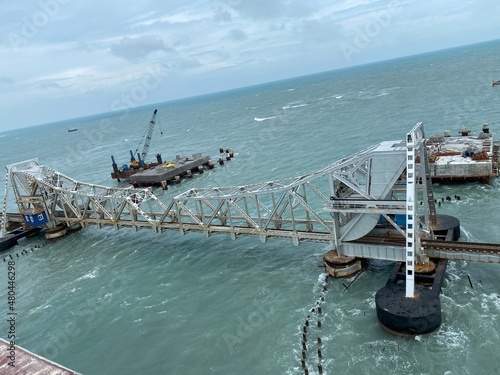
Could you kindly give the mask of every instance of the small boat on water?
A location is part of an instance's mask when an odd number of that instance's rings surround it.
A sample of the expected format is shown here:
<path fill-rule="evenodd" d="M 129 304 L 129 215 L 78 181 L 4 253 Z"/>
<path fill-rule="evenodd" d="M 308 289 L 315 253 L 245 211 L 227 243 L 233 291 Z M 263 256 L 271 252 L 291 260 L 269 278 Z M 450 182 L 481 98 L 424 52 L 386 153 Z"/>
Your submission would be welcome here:
<path fill-rule="evenodd" d="M 72 132 L 77 131 L 77 128 L 70 128 L 69 127 L 68 132 Z"/>
<path fill-rule="evenodd" d="M 498 81 L 492 81 L 491 86 L 495 86 L 499 85 L 500 87 L 500 80 L 496 80 Z"/>

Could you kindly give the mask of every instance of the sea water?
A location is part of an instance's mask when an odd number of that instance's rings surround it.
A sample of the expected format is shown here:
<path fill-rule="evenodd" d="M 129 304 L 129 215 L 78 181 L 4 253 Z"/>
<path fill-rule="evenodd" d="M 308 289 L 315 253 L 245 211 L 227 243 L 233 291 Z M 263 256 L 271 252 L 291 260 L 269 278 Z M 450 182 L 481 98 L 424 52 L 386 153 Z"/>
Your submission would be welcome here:
<path fill-rule="evenodd" d="M 441 296 L 443 324 L 437 333 L 408 339 L 392 336 L 381 329 L 377 321 L 374 300 L 376 291 L 383 287 L 394 264 L 372 260 L 358 279 L 330 280 L 325 292 L 321 258 L 329 248 L 327 244 L 304 242 L 295 247 L 291 240 L 271 239 L 264 244 L 254 237 L 239 236 L 234 242 L 229 235 L 180 234 L 176 232 L 156 234 L 152 231 L 90 227 L 48 244 L 40 237 L 20 241 L 19 246 L 1 254 L 2 258 L 13 255 L 16 265 L 17 344 L 83 374 L 302 374 L 302 330 L 308 315 L 312 317 L 307 339 L 306 362 L 310 374 L 317 373 L 320 361 L 326 374 L 500 374 L 500 265 L 449 261 Z M 201 151 L 217 160 L 219 147 L 228 147 L 235 151 L 235 159 L 204 174 L 155 192 L 164 203 L 190 188 L 250 184 L 306 174 L 385 140 L 400 140 L 418 122 L 423 122 L 427 135 L 441 135 L 446 129 L 456 135 L 463 125 L 478 133 L 485 121 L 496 136 L 500 133 L 500 87 L 490 87 L 491 80 L 500 79 L 500 41 L 495 41 L 290 79 L 273 83 L 0 133 L 1 166 L 33 158 L 79 181 L 109 186 L 129 186 L 111 179 L 111 154 L 121 166 L 129 161 L 129 151 L 139 149 L 154 109 L 158 109 L 157 124 L 149 151 L 149 158 L 160 152 L 164 160 Z M 433 185 L 436 198 L 460 194 L 461 200 L 445 201 L 437 212 L 458 217 L 462 228 L 461 240 L 500 243 L 499 179 L 489 184 Z M 3 315 L 0 336 L 7 338 L 7 272 L 5 264 L 0 271 L 0 310 Z M 317 337 L 321 338 L 322 359 L 317 356 Z M 16 210 L 10 191 L 9 210 Z"/>

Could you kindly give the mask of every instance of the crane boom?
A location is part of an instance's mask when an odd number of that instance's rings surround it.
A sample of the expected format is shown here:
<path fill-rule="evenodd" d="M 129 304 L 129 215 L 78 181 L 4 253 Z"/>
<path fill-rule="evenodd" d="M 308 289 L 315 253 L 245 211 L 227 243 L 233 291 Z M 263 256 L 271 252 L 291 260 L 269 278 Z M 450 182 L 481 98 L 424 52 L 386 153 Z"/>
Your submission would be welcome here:
<path fill-rule="evenodd" d="M 157 110 L 156 108 L 150 121 L 144 146 L 141 155 L 142 160 L 145 161 L 145 160 L 147 156 L 155 125 L 156 122 Z"/>

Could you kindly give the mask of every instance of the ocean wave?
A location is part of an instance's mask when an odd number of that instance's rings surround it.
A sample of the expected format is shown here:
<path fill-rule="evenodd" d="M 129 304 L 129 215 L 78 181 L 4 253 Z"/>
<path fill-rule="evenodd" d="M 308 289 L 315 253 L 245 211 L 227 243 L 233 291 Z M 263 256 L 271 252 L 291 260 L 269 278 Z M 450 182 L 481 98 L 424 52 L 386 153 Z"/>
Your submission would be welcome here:
<path fill-rule="evenodd" d="M 98 266 L 91 271 L 84 275 L 76 279 L 76 281 L 79 281 L 85 279 L 89 279 L 96 278 L 98 273 Z"/>
<path fill-rule="evenodd" d="M 481 242 L 477 240 L 476 236 L 472 233 L 466 228 L 462 225 L 460 229 L 463 234 L 468 241 Z"/>
<path fill-rule="evenodd" d="M 47 309 L 52 307 L 52 305 L 48 304 L 45 304 L 38 306 L 32 309 L 28 312 L 28 315 L 30 315 L 38 311 L 39 310 Z"/>
<path fill-rule="evenodd" d="M 359 99 L 366 100 L 374 99 L 379 97 L 386 96 L 392 94 L 393 89 L 389 88 L 383 88 L 385 89 L 375 90 L 363 91 L 359 91 L 358 94 L 357 98 Z"/>
<path fill-rule="evenodd" d="M 289 104 L 291 105 L 287 105 L 281 108 L 284 109 L 291 109 L 301 107 L 307 106 L 309 104 L 294 104 L 296 105 Z"/>
<path fill-rule="evenodd" d="M 444 326 L 440 331 L 436 337 L 437 338 L 437 342 L 442 348 L 446 348 L 446 350 L 455 349 L 461 349 L 466 347 L 470 340 L 466 332 L 461 329 L 457 329 L 456 327 Z"/>
<path fill-rule="evenodd" d="M 262 117 L 264 118 L 256 117 L 255 116 L 254 121 L 260 122 L 276 118 L 278 116 L 272 116 L 270 117 Z"/>

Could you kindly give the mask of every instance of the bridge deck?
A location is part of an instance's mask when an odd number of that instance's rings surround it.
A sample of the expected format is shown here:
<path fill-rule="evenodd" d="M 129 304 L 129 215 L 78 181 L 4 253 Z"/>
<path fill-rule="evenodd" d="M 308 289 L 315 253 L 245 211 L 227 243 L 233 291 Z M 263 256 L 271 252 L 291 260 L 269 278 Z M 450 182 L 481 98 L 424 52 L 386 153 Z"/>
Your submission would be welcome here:
<path fill-rule="evenodd" d="M 500 263 L 500 244 L 450 241 L 421 239 L 421 245 L 425 254 L 431 258 L 451 260 L 461 260 L 488 263 Z M 352 246 L 347 246 L 346 249 L 355 248 L 355 244 L 363 244 L 364 254 L 356 253 L 355 250 L 347 254 L 352 256 L 399 261 L 404 261 L 404 238 L 372 237 L 365 237 L 354 242 Z M 397 254 L 393 255 L 396 250 Z"/>
<path fill-rule="evenodd" d="M 10 343 L 0 338 L 0 350 L 2 354 L 0 358 L 0 374 L 32 375 L 41 374 L 53 374 L 80 375 L 76 372 L 66 368 L 45 358 L 31 352 L 19 346 L 15 346 L 13 351 Z M 16 364 L 14 367 L 8 363 Z M 11 356 L 11 350 L 14 356 Z"/>
<path fill-rule="evenodd" d="M 69 227 L 95 225 L 99 227 L 110 226 L 116 229 L 129 228 L 136 230 L 148 228 L 158 233 L 168 230 L 177 230 L 183 234 L 187 232 L 200 232 L 207 236 L 216 233 L 228 233 L 233 239 L 242 235 L 258 236 L 263 243 L 269 238 L 289 238 L 296 246 L 302 240 L 327 242 L 341 254 L 359 257 L 404 261 L 412 254 L 419 254 L 422 248 L 432 257 L 447 259 L 459 259 L 499 263 L 500 246 L 477 244 L 452 245 L 448 242 L 423 241 L 420 247 L 407 238 L 420 238 L 420 231 L 430 233 L 429 218 L 436 214 L 427 163 L 418 163 L 417 158 L 426 162 L 423 128 L 419 122 L 404 141 L 386 141 L 306 175 L 244 186 L 191 189 L 173 198 L 170 203 L 164 204 L 150 189 L 114 188 L 79 182 L 31 159 L 7 166 L 9 171 L 6 182 L 11 181 L 20 213 L 32 209 L 46 212 L 48 229 L 63 224 Z M 379 234 L 377 239 L 365 237 L 373 234 L 382 218 L 400 238 L 401 242 L 392 243 L 393 239 Z M 405 227 L 396 223 L 397 215 L 406 217 Z M 2 218 L 2 230 L 9 218 L 8 214 Z M 413 181 L 410 195 L 407 181 Z M 422 208 L 416 209 L 418 200 L 423 203 Z M 421 218 L 414 226 L 414 217 Z M 415 154 L 407 155 L 408 150 L 413 150 Z M 421 222 L 422 230 L 418 229 Z"/>
<path fill-rule="evenodd" d="M 230 234 L 233 239 L 242 235 L 258 236 L 262 239 L 269 238 L 295 239 L 297 244 L 301 241 L 331 242 L 332 238 L 330 233 L 312 230 L 308 231 L 296 231 L 284 229 L 276 229 L 268 228 L 264 230 L 259 228 L 216 225 L 206 226 L 198 224 L 175 222 L 158 223 L 158 232 L 171 230 L 178 231 L 182 234 L 190 232 L 198 232 L 208 236 L 215 233 L 223 233 Z M 492 263 L 500 263 L 500 244 L 496 244 L 422 239 L 421 244 L 425 253 L 432 258 Z M 361 258 L 404 261 L 405 239 L 401 237 L 384 237 L 366 236 L 357 240 L 343 243 L 347 255 L 355 256 Z M 146 222 L 138 222 L 131 220 L 122 220 L 118 223 L 109 220 L 99 219 L 86 219 L 85 225 L 111 226 L 121 228 L 150 229 L 152 224 Z M 75 218 L 66 218 L 66 222 L 80 222 Z"/>

